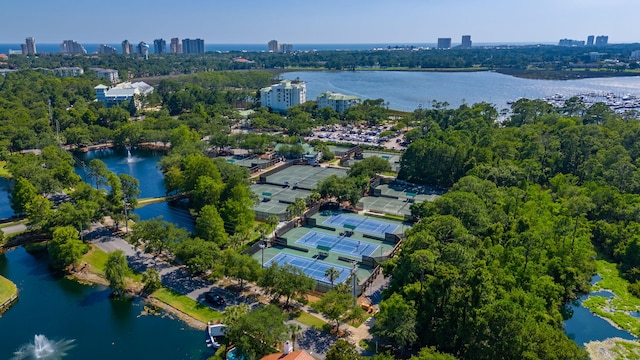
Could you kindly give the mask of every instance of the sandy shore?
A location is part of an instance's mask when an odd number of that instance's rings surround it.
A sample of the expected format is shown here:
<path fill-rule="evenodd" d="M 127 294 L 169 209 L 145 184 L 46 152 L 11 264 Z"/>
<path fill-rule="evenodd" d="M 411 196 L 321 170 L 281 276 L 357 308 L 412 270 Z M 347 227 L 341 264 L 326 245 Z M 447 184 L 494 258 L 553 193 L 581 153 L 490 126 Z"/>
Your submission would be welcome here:
<path fill-rule="evenodd" d="M 585 345 L 591 359 L 594 360 L 634 360 L 640 358 L 640 342 L 618 338 L 611 338 L 604 341 L 595 341 L 587 343 Z"/>

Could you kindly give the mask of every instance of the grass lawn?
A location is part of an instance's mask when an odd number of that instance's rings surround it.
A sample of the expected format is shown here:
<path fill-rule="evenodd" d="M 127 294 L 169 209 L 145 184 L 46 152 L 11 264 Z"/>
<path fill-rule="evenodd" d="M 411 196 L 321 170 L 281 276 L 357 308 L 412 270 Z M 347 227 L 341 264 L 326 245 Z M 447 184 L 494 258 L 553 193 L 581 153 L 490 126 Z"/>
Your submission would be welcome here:
<path fill-rule="evenodd" d="M 94 273 L 99 275 L 104 276 L 108 254 L 96 247 L 92 245 L 92 250 L 88 253 L 84 255 L 80 263 L 82 264 L 84 262 L 90 265 Z M 138 273 L 134 273 L 132 270 L 128 277 L 131 281 L 136 282 L 141 282 L 142 278 L 142 275 Z"/>
<path fill-rule="evenodd" d="M 90 265 L 95 273 L 99 274 L 104 276 L 107 258 L 108 257 L 107 253 L 96 247 L 92 245 L 92 249 L 86 254 L 82 257 L 81 263 L 84 262 Z"/>
<path fill-rule="evenodd" d="M 16 285 L 12 282 L 4 277 L 0 276 L 0 304 L 4 303 L 7 300 L 13 296 L 17 291 Z"/>
<path fill-rule="evenodd" d="M 209 321 L 222 320 L 222 313 L 215 310 L 186 296 L 165 288 L 161 288 L 153 293 L 151 296 L 175 308 L 204 323 Z"/>
<path fill-rule="evenodd" d="M 295 320 L 308 326 L 321 330 L 327 325 L 327 323 L 321 319 L 305 312 L 301 312 L 299 316 L 295 318 Z"/>
<path fill-rule="evenodd" d="M 583 302 L 583 305 L 595 314 L 612 321 L 622 328 L 637 336 L 640 336 L 640 318 L 634 317 L 627 313 L 630 311 L 640 311 L 640 300 L 629 293 L 627 289 L 629 282 L 621 277 L 619 272 L 615 264 L 602 260 L 597 260 L 597 273 L 603 278 L 593 286 L 593 291 L 604 290 L 608 290 L 616 294 L 612 299 L 608 299 L 598 296 L 591 296 Z"/>
<path fill-rule="evenodd" d="M 0 177 L 10 178 L 11 176 L 6 167 L 5 167 L 7 162 L 5 161 L 0 161 Z"/>

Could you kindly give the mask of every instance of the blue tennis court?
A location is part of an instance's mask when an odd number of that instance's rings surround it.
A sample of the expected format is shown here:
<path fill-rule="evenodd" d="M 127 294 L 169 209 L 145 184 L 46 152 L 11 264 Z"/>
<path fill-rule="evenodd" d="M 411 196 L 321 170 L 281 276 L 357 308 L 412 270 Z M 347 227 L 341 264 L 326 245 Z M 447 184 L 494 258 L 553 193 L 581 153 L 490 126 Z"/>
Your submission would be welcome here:
<path fill-rule="evenodd" d="M 274 262 L 280 265 L 289 264 L 300 269 L 307 275 L 317 281 L 329 284 L 331 283 L 327 277 L 325 277 L 325 272 L 332 267 L 339 271 L 339 277 L 334 282 L 335 285 L 346 281 L 350 274 L 351 270 L 350 268 L 345 267 L 318 260 L 301 257 L 281 252 L 265 263 L 265 267 L 269 266 Z"/>
<path fill-rule="evenodd" d="M 315 247 L 319 245 L 331 248 L 331 251 L 353 256 L 369 256 L 375 252 L 379 246 L 365 241 L 354 240 L 348 237 L 342 237 L 314 231 L 310 231 L 295 242 L 298 244 L 313 247 Z"/>
<path fill-rule="evenodd" d="M 345 226 L 354 228 L 358 231 L 365 233 L 383 236 L 387 233 L 394 233 L 397 229 L 399 225 L 391 224 L 387 222 L 380 221 L 367 218 L 361 218 L 345 214 L 335 214 L 324 221 L 324 224 L 346 227 Z"/>

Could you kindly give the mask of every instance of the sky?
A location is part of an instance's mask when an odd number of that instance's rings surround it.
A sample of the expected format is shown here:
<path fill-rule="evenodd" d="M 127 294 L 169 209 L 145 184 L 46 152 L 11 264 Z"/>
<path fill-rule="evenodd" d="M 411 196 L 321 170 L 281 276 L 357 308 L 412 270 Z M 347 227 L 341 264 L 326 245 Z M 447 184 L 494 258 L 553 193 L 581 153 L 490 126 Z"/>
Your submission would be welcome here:
<path fill-rule="evenodd" d="M 207 44 L 260 44 L 275 39 L 282 43 L 315 44 L 385 43 L 394 44 L 435 43 L 439 37 L 449 37 L 458 44 L 462 35 L 471 35 L 473 43 L 556 43 L 563 38 L 586 40 L 588 35 L 609 35 L 609 43 L 627 43 L 640 42 L 640 33 L 637 29 L 637 17 L 640 12 L 640 1 L 636 0 L 326 0 L 322 1 L 300 0 L 184 0 L 180 1 L 158 0 L 111 0 L 107 1 L 77 0 L 21 0 L 5 2 L 0 8 L 0 43 L 22 43 L 26 37 L 33 36 L 37 43 L 60 43 L 68 38 L 83 43 L 120 43 L 124 38 L 134 43 L 141 41 L 149 43 L 158 38 L 203 38 Z"/>

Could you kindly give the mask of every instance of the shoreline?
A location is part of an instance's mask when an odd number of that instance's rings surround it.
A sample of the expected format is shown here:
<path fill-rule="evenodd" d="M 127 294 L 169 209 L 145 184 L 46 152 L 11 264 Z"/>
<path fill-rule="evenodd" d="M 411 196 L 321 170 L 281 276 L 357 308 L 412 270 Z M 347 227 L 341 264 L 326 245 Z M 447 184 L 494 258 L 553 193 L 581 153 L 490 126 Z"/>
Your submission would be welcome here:
<path fill-rule="evenodd" d="M 3 289 L 8 290 L 7 294 L 4 298 L 0 298 L 0 315 L 8 310 L 18 299 L 18 290 L 16 284 L 7 278 L 0 276 L 0 288 Z"/>
<path fill-rule="evenodd" d="M 631 340 L 627 340 L 617 337 L 609 338 L 602 341 L 592 341 L 584 344 L 585 348 L 587 351 L 591 360 L 602 360 L 619 359 L 626 360 L 637 359 L 640 354 L 640 342 Z"/>
<path fill-rule="evenodd" d="M 576 80 L 592 78 L 602 78 L 633 77 L 640 76 L 640 72 L 633 72 L 627 71 L 619 72 L 595 70 L 591 71 L 577 70 L 539 70 L 523 69 L 501 68 L 489 68 L 483 67 L 473 68 L 365 68 L 357 67 L 354 69 L 341 69 L 341 70 L 321 68 L 295 68 L 273 69 L 256 69 L 263 71 L 273 73 L 278 75 L 283 73 L 298 72 L 350 72 L 387 71 L 410 72 L 464 73 L 465 72 L 495 72 L 500 74 L 517 78 L 536 80 Z"/>
<path fill-rule="evenodd" d="M 164 302 L 152 296 L 141 296 L 138 291 L 134 291 L 132 288 L 128 287 L 127 292 L 129 296 L 140 298 L 148 304 L 163 310 L 172 316 L 174 316 L 190 327 L 195 329 L 202 330 L 206 330 L 206 324 Z M 90 266 L 88 269 L 80 270 L 74 272 L 66 276 L 68 278 L 81 284 L 92 285 L 99 285 L 108 286 L 109 282 L 101 275 L 91 271 Z M 151 312 L 148 312 L 144 315 L 162 315 Z"/>

